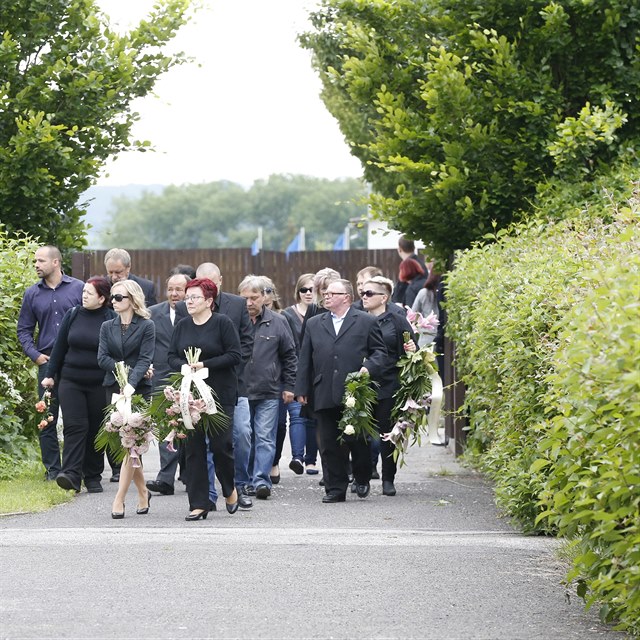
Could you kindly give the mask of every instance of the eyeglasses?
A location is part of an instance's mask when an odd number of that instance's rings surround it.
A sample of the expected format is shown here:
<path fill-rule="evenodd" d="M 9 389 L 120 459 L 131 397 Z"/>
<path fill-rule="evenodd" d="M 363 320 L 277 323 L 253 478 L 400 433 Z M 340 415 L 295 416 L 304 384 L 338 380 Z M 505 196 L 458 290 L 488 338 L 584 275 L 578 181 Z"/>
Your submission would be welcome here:
<path fill-rule="evenodd" d="M 322 295 L 325 298 L 331 298 L 338 295 L 349 295 L 345 292 L 332 292 L 326 291 L 328 292 L 323 292 Z"/>
<path fill-rule="evenodd" d="M 184 300 L 188 303 L 189 302 L 194 302 L 201 299 L 204 299 L 204 296 L 192 295 L 188 295 L 190 296 L 185 296 Z"/>
<path fill-rule="evenodd" d="M 302 287 L 298 289 L 298 291 L 299 293 L 304 294 L 313 292 L 313 287 Z"/>
<path fill-rule="evenodd" d="M 371 298 L 369 297 L 388 295 L 386 293 L 382 292 L 376 292 L 369 290 L 362 292 L 362 296 L 369 298 Z"/>
<path fill-rule="evenodd" d="M 121 294 L 112 294 L 110 297 L 111 301 L 122 302 L 123 299 L 125 299 L 129 298 L 129 296 Z"/>

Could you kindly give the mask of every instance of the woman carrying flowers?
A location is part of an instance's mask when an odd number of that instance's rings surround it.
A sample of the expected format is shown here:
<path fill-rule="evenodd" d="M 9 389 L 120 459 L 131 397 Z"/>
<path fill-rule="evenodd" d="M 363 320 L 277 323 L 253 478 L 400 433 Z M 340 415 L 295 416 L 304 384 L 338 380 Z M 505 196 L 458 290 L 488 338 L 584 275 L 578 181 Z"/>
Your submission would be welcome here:
<path fill-rule="evenodd" d="M 101 328 L 98 352 L 98 364 L 105 372 L 103 383 L 107 394 L 107 402 L 111 402 L 115 393 L 130 401 L 134 393 L 146 399 L 150 398 L 153 385 L 148 374 L 151 369 L 155 346 L 155 326 L 145 305 L 143 292 L 139 284 L 132 280 L 124 279 L 112 285 L 110 298 L 118 317 L 104 323 Z M 112 505 L 112 518 L 117 519 L 123 518 L 125 511 L 124 499 L 133 480 L 138 491 L 138 503 L 137 514 L 147 514 L 149 509 L 149 493 L 145 485 L 142 465 L 130 456 L 126 456 L 120 474 L 118 490 Z M 124 364 L 127 379 L 123 388 L 116 378 L 116 366 L 119 362 Z"/>
<path fill-rule="evenodd" d="M 104 469 L 104 453 L 95 449 L 94 440 L 99 429 L 107 402 L 102 385 L 104 374 L 97 361 L 100 331 L 103 323 L 117 316 L 108 306 L 111 285 L 105 277 L 92 277 L 83 285 L 82 304 L 67 311 L 62 321 L 49 361 L 46 375 L 42 382 L 44 388 L 54 387 L 54 379 L 58 378 L 58 397 L 64 417 L 64 446 L 62 458 L 62 469 L 55 480 L 62 489 L 80 491 L 82 480 L 89 494 L 102 492 L 101 475 Z"/>
<path fill-rule="evenodd" d="M 191 512 L 184 519 L 191 521 L 206 519 L 209 512 L 209 482 L 207 470 L 207 434 L 210 448 L 213 454 L 216 475 L 221 485 L 228 513 L 235 513 L 238 508 L 238 497 L 234 481 L 234 462 L 232 432 L 231 426 L 237 397 L 237 379 L 235 369 L 241 359 L 240 341 L 233 323 L 227 316 L 214 312 L 214 302 L 218 294 L 217 286 L 207 278 L 196 278 L 187 284 L 185 301 L 190 317 L 182 320 L 175 327 L 168 355 L 169 366 L 175 371 L 181 371 L 187 364 L 195 375 L 206 369 L 205 383 L 214 390 L 228 419 L 225 428 L 205 433 L 204 429 L 197 427 L 185 439 L 186 463 L 188 469 L 187 490 Z M 196 350 L 201 354 L 198 362 L 189 361 L 187 354 Z"/>
<path fill-rule="evenodd" d="M 393 284 L 390 280 L 381 276 L 375 276 L 364 283 L 362 298 L 364 310 L 377 318 L 387 350 L 387 355 L 381 375 L 378 379 L 380 385 L 377 403 L 374 410 L 374 417 L 381 435 L 391 431 L 391 415 L 394 404 L 394 395 L 399 386 L 399 380 L 397 362 L 407 352 L 416 352 L 416 342 L 415 335 L 407 319 L 388 310 L 387 306 L 392 294 Z M 380 445 L 382 462 L 382 482 L 383 494 L 387 496 L 396 496 L 394 481 L 397 469 L 393 443 L 383 438 Z M 411 338 L 405 342 L 404 332 L 409 332 Z"/>

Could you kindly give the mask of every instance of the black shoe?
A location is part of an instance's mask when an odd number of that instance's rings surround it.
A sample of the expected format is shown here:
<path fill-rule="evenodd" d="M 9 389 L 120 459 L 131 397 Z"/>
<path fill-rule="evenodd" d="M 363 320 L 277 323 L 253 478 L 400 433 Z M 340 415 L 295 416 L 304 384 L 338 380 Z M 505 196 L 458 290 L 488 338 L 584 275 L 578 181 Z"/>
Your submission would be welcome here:
<path fill-rule="evenodd" d="M 236 501 L 232 503 L 229 503 L 225 498 L 225 503 L 226 509 L 229 514 L 233 514 L 236 513 L 239 507 L 239 501 L 240 493 L 237 489 L 235 490 L 236 494 Z"/>
<path fill-rule="evenodd" d="M 112 511 L 111 515 L 112 519 L 124 519 L 125 515 L 125 506 L 123 502 L 123 511 L 121 512 L 114 512 Z"/>
<path fill-rule="evenodd" d="M 352 493 L 356 493 L 356 483 L 354 482 L 352 482 L 350 486 L 350 492 Z"/>
<path fill-rule="evenodd" d="M 56 476 L 55 480 L 59 487 L 65 490 L 73 490 L 79 492 L 81 487 L 75 486 L 70 478 L 64 473 L 60 472 Z"/>
<path fill-rule="evenodd" d="M 375 467 L 372 471 L 371 475 L 371 479 L 375 479 L 376 480 L 380 479 L 380 476 L 376 468 Z"/>
<path fill-rule="evenodd" d="M 209 512 L 209 510 L 205 509 L 204 509 L 199 512 L 200 513 L 194 514 L 191 513 L 185 517 L 186 522 L 187 521 L 196 521 L 201 519 L 206 520 Z"/>
<path fill-rule="evenodd" d="M 265 500 L 271 495 L 271 489 L 266 485 L 259 485 L 256 489 L 256 496 L 258 499 Z"/>
<path fill-rule="evenodd" d="M 396 494 L 396 490 L 393 481 L 385 480 L 383 480 L 382 484 L 383 492 L 382 490 L 383 495 L 388 496 L 395 496 Z"/>
<path fill-rule="evenodd" d="M 370 485 L 368 481 L 366 484 L 360 484 L 356 485 L 356 492 L 359 498 L 365 498 L 369 495 L 370 489 Z"/>
<path fill-rule="evenodd" d="M 303 474 L 304 470 L 304 466 L 302 461 L 299 459 L 295 458 L 289 463 L 289 467 L 295 474 L 299 475 Z"/>
<path fill-rule="evenodd" d="M 209 501 L 209 505 L 208 505 L 210 513 L 211 512 L 213 512 L 217 511 L 217 507 L 216 503 L 210 500 Z"/>
<path fill-rule="evenodd" d="M 46 471 L 45 474 L 45 481 L 55 481 L 60 472 L 58 471 Z"/>
<path fill-rule="evenodd" d="M 345 502 L 346 498 L 345 494 L 341 493 L 327 493 L 322 499 L 322 503 L 334 503 Z"/>
<path fill-rule="evenodd" d="M 252 508 L 253 504 L 251 498 L 243 493 L 241 489 L 237 489 L 238 495 L 238 504 L 241 509 L 247 509 Z"/>
<path fill-rule="evenodd" d="M 278 484 L 280 481 L 281 475 L 280 477 L 279 466 L 275 464 L 273 468 L 278 470 L 278 474 L 270 474 L 270 481 L 274 484 Z"/>
<path fill-rule="evenodd" d="M 243 488 L 243 493 L 248 496 L 255 496 L 256 492 L 255 488 L 251 485 L 245 485 Z"/>
<path fill-rule="evenodd" d="M 323 487 L 325 486 L 325 482 L 324 477 L 320 479 L 318 483 L 319 485 L 319 486 Z"/>
<path fill-rule="evenodd" d="M 101 482 L 97 480 L 89 481 L 85 481 L 85 486 L 88 493 L 103 493 L 103 488 Z"/>
<path fill-rule="evenodd" d="M 151 498 L 152 497 L 150 492 L 148 490 L 147 494 L 148 506 L 144 508 L 138 508 L 136 509 L 136 513 L 140 515 L 144 515 L 149 513 L 150 502 Z"/>
<path fill-rule="evenodd" d="M 174 495 L 174 487 L 167 483 L 159 481 L 147 481 L 146 486 L 149 490 L 155 493 L 159 493 L 163 495 Z"/>
<path fill-rule="evenodd" d="M 116 472 L 118 473 L 113 473 L 110 479 L 110 482 L 114 483 L 118 483 L 120 478 L 120 472 Z"/>

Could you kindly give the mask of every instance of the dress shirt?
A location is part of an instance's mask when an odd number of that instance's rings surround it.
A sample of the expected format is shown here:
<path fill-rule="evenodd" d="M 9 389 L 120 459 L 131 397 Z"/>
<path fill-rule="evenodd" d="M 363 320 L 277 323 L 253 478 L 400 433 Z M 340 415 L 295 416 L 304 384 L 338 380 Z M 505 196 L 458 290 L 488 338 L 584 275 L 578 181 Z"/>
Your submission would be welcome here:
<path fill-rule="evenodd" d="M 331 315 L 335 332 L 337 336 L 339 332 L 347 312 L 341 317 L 339 317 L 331 311 Z"/>

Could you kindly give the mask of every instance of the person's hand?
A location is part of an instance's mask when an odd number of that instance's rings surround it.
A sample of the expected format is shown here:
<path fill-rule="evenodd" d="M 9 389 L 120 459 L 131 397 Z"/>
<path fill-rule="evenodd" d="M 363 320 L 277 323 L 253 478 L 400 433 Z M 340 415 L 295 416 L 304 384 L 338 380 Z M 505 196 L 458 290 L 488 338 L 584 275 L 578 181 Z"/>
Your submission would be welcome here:
<path fill-rule="evenodd" d="M 414 341 L 412 340 L 411 340 L 403 344 L 405 352 L 415 352 L 416 350 L 416 346 Z"/>
<path fill-rule="evenodd" d="M 295 398 L 300 404 L 305 405 L 307 404 L 307 398 L 308 397 L 300 395 L 302 396 L 298 396 Z"/>
<path fill-rule="evenodd" d="M 288 404 L 294 400 L 294 395 L 292 392 L 288 391 L 283 391 L 282 394 L 283 403 Z"/>
<path fill-rule="evenodd" d="M 44 354 L 41 353 L 35 361 L 36 365 L 40 366 L 48 362 L 50 358 L 49 357 L 48 355 Z"/>
<path fill-rule="evenodd" d="M 145 374 L 145 378 L 150 379 L 153 377 L 154 373 L 154 368 L 152 363 Z"/>
<path fill-rule="evenodd" d="M 42 379 L 41 386 L 44 388 L 49 389 L 53 387 L 55 383 L 53 378 L 49 377 Z"/>
<path fill-rule="evenodd" d="M 196 363 L 191 365 L 192 370 L 195 371 L 196 371 L 203 368 L 204 367 L 204 363 L 202 362 L 198 362 Z"/>

